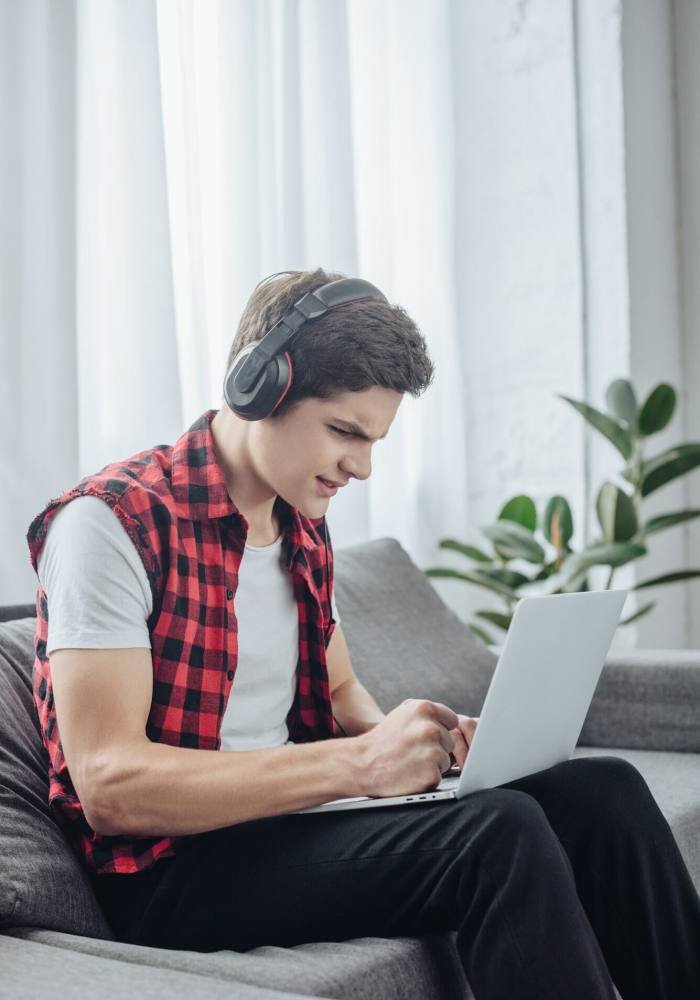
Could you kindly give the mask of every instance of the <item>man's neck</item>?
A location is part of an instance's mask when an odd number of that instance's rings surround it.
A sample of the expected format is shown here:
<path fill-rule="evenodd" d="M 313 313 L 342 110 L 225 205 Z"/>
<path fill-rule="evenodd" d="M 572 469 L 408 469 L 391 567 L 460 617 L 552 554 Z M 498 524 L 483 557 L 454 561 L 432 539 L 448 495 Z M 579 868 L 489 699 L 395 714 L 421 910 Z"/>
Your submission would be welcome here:
<path fill-rule="evenodd" d="M 281 532 L 280 519 L 278 512 L 274 508 L 271 522 L 267 527 L 261 530 L 257 527 L 254 528 L 249 521 L 249 529 L 245 544 L 247 544 L 257 547 L 263 547 L 273 544 L 279 537 Z"/>
<path fill-rule="evenodd" d="M 271 545 L 280 535 L 280 520 L 276 496 L 263 496 L 254 488 L 248 488 L 247 483 L 254 480 L 245 442 L 244 429 L 240 427 L 237 418 L 231 418 L 222 408 L 211 421 L 211 429 L 214 448 L 227 488 L 228 495 L 249 524 L 248 543 L 255 546 Z"/>

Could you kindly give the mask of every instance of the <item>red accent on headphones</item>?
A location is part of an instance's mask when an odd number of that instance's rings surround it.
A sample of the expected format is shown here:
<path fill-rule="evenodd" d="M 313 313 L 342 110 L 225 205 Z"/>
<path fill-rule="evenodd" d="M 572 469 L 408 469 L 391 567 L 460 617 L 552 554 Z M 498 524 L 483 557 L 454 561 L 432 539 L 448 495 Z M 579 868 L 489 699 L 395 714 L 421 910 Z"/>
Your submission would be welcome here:
<path fill-rule="evenodd" d="M 292 361 L 289 352 L 284 352 L 288 363 L 288 379 L 287 384 L 275 405 L 268 415 L 268 416 L 275 412 L 275 411 L 280 405 L 282 403 L 288 392 L 292 383 L 293 371 Z"/>

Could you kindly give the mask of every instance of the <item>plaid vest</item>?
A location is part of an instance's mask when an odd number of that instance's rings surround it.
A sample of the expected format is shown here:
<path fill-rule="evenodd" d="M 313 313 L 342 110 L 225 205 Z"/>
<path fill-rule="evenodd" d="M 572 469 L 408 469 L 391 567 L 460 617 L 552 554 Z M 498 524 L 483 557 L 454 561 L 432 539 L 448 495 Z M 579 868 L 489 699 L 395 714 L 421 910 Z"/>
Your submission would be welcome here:
<path fill-rule="evenodd" d="M 221 725 L 237 669 L 238 643 L 234 603 L 239 569 L 249 525 L 230 498 L 214 448 L 210 425 L 217 411 L 209 409 L 172 446 L 160 445 L 109 465 L 54 499 L 32 521 L 26 534 L 34 570 L 51 521 L 61 507 L 78 496 L 93 495 L 108 503 L 129 535 L 145 567 L 153 597 L 153 611 L 147 623 L 152 646 L 153 694 L 146 729 L 149 740 L 178 747 L 219 750 Z M 277 507 L 283 532 L 282 550 L 287 570 L 291 572 L 299 619 L 299 653 L 296 695 L 287 718 L 290 741 L 303 742 L 333 737 L 334 731 L 325 651 L 334 630 L 327 588 L 332 588 L 333 556 L 329 537 L 325 546 L 323 519 L 310 520 L 278 497 Z M 49 804 L 56 819 L 87 870 L 97 873 L 134 873 L 150 867 L 159 858 L 175 854 L 180 837 L 160 836 L 137 838 L 99 835 L 89 826 L 69 774 L 61 746 L 52 691 L 47 642 L 50 607 L 42 585 L 38 585 L 33 688 L 44 744 L 49 756 Z"/>

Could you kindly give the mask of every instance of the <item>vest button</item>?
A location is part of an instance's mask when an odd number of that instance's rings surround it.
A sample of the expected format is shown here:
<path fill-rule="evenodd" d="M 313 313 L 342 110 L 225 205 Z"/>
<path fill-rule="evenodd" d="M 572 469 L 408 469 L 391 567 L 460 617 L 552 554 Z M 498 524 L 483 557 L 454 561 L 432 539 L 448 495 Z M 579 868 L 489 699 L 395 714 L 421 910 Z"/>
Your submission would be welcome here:
<path fill-rule="evenodd" d="M 228 680 L 233 680 L 234 676 L 234 671 L 232 670 L 228 670 L 227 674 Z"/>
<path fill-rule="evenodd" d="M 234 595 L 232 588 L 228 588 L 226 592 L 226 595 L 228 600 L 232 600 Z"/>

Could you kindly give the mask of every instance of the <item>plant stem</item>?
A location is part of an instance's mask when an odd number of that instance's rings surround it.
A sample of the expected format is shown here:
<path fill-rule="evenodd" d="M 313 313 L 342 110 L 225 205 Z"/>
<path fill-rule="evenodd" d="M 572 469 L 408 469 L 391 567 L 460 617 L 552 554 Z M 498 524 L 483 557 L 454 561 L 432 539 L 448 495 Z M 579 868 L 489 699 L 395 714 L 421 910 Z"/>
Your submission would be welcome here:
<path fill-rule="evenodd" d="M 615 567 L 610 567 L 610 571 L 608 579 L 606 585 L 605 589 L 609 591 L 612 581 L 615 570 Z"/>

